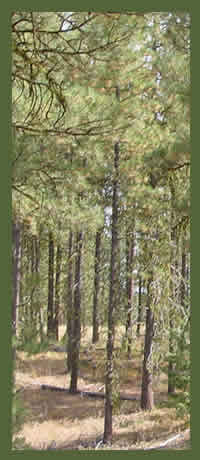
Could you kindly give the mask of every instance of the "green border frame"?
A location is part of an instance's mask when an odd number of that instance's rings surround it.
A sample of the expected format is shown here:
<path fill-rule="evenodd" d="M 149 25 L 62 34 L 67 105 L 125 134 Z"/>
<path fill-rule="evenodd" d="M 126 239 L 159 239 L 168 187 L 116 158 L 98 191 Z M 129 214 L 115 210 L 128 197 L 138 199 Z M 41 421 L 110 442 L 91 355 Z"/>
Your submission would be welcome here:
<path fill-rule="evenodd" d="M 12 373 L 11 352 L 11 217 L 12 213 L 11 200 L 11 170 L 10 166 L 11 136 L 11 78 L 11 52 L 10 13 L 17 10 L 50 11 L 63 11 L 67 10 L 80 11 L 123 11 L 124 9 L 138 11 L 158 11 L 185 10 L 189 11 L 192 17 L 192 69 L 198 65 L 199 57 L 198 41 L 199 19 L 196 3 L 191 6 L 189 2 L 177 0 L 167 0 L 164 5 L 157 1 L 139 1 L 123 0 L 123 4 L 112 0 L 108 1 L 102 0 L 86 0 L 82 2 L 78 0 L 67 1 L 67 7 L 65 1 L 58 1 L 55 9 L 55 2 L 39 1 L 30 2 L 29 7 L 25 1 L 21 0 L 14 3 L 8 2 L 3 7 L 3 11 L 0 18 L 1 24 L 0 28 L 2 49 L 1 56 L 1 115 L 1 134 L 2 138 L 0 160 L 0 183 L 1 191 L 0 195 L 1 205 L 1 236 L 0 240 L 1 246 L 0 252 L 1 256 L 1 301 L 2 315 L 0 339 L 1 363 L 1 409 L 1 451 L 3 458 L 12 455 L 28 454 L 28 458 L 42 458 L 43 452 L 35 451 L 11 451 L 10 428 L 11 398 L 11 377 Z M 198 179 L 198 153 L 193 153 L 192 160 L 192 204 L 193 214 L 192 237 L 192 294 L 193 306 L 198 295 L 197 288 L 199 263 L 197 250 L 199 241 L 198 224 L 198 207 L 195 213 L 195 205 L 198 200 L 197 189 Z M 180 451 L 173 451 L 140 452 L 118 451 L 63 451 L 46 452 L 45 456 L 76 458 L 82 455 L 99 457 L 105 454 L 112 456 L 134 455 L 136 457 L 147 454 L 165 457 L 176 456 Z M 192 386 L 193 403 L 192 408 L 192 449 L 181 452 L 184 458 L 190 458 L 198 443 L 198 426 L 199 422 L 197 409 L 198 393 L 198 377 L 196 373 L 198 369 L 198 365 L 193 365 Z M 196 68 L 192 75 L 193 112 L 197 112 L 192 118 L 192 133 L 193 145 L 198 144 L 198 136 L 199 106 L 197 96 L 199 92 L 199 84 L 198 73 Z M 198 344 L 196 340 L 198 323 L 198 309 L 193 307 L 192 324 L 192 353 L 193 363 L 198 353 Z"/>

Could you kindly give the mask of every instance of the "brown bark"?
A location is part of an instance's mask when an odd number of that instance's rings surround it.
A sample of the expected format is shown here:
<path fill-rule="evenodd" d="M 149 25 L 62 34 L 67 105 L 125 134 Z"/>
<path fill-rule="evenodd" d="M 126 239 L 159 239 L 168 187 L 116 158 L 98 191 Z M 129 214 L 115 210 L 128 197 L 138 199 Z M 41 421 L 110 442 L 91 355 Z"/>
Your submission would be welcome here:
<path fill-rule="evenodd" d="M 47 318 L 47 337 L 49 338 L 53 336 L 54 328 L 54 276 L 54 243 L 53 234 L 50 230 L 49 233 L 49 253 L 48 280 L 48 297 Z"/>
<path fill-rule="evenodd" d="M 186 245 L 185 239 L 185 235 L 184 234 L 182 241 L 182 247 L 181 266 L 181 277 L 180 296 L 180 302 L 183 307 L 186 308 L 187 306 L 186 298 L 187 296 L 186 288 L 187 284 L 187 258 L 185 245 Z"/>
<path fill-rule="evenodd" d="M 150 284 L 151 286 L 152 279 L 148 280 L 147 300 L 146 323 L 145 340 L 144 351 L 143 368 L 142 381 L 141 404 L 141 410 L 152 410 L 154 405 L 153 389 L 152 386 L 153 381 L 152 358 L 152 350 L 154 331 L 154 316 L 151 307 Z"/>
<path fill-rule="evenodd" d="M 22 221 L 20 224 L 20 243 L 21 247 L 20 254 L 21 261 L 20 266 L 20 286 L 19 291 L 20 307 L 18 310 L 18 315 L 17 322 L 22 323 L 22 322 L 24 319 L 25 312 L 25 308 L 24 303 L 25 305 L 24 296 L 24 243 L 25 235 L 24 228 L 24 224 Z"/>
<path fill-rule="evenodd" d="M 31 262 L 31 268 L 32 284 L 30 302 L 30 318 L 33 329 L 36 327 L 35 320 L 36 320 L 35 316 L 34 305 L 34 297 L 35 285 L 34 281 L 35 269 L 35 236 L 32 235 L 31 238 L 31 252 L 30 256 Z"/>
<path fill-rule="evenodd" d="M 72 347 L 71 358 L 72 356 L 71 365 L 71 378 L 69 391 L 76 394 L 77 390 L 79 363 L 80 340 L 81 338 L 81 285 L 80 287 L 81 281 L 81 267 L 82 245 L 83 237 L 82 232 L 77 232 L 75 246 L 76 255 L 75 266 L 75 277 L 74 298 L 73 321 L 73 330 Z"/>
<path fill-rule="evenodd" d="M 96 234 L 95 256 L 95 265 L 94 269 L 95 273 L 94 278 L 94 286 L 93 307 L 93 328 L 92 343 L 94 343 L 98 342 L 99 338 L 99 313 L 98 309 L 100 278 L 100 265 L 101 251 L 100 253 L 101 247 L 101 240 L 102 230 L 98 230 Z"/>
<path fill-rule="evenodd" d="M 55 307 L 54 326 L 54 334 L 57 341 L 59 340 L 59 318 L 60 298 L 60 283 L 61 269 L 62 253 L 60 244 L 58 242 L 57 246 L 56 261 L 56 270 L 55 289 Z"/>
<path fill-rule="evenodd" d="M 142 302 L 141 304 L 142 296 L 142 280 L 140 275 L 139 278 L 139 282 L 138 299 L 138 309 L 137 326 L 137 335 L 139 338 L 140 334 L 140 330 L 142 315 Z"/>
<path fill-rule="evenodd" d="M 132 331 L 132 311 L 133 307 L 134 285 L 133 271 L 134 249 L 134 235 L 132 226 L 128 229 L 126 241 L 127 247 L 127 310 L 126 327 L 127 349 L 127 356 L 129 360 L 131 357 Z"/>
<path fill-rule="evenodd" d="M 171 394 L 175 393 L 176 385 L 176 362 L 177 340 L 175 337 L 175 317 L 174 304 L 170 306 L 169 317 L 169 350 L 168 373 L 168 393 Z M 176 274 L 178 270 L 178 263 L 176 258 L 176 254 L 172 261 L 171 272 L 171 279 L 170 283 L 171 287 L 171 297 L 174 303 L 178 302 L 178 297 L 177 288 L 174 287 Z M 173 241 L 176 242 L 176 240 Z M 175 271 L 174 269 L 175 266 Z"/>
<path fill-rule="evenodd" d="M 107 349 L 106 375 L 105 378 L 105 410 L 103 443 L 112 442 L 112 419 L 113 403 L 112 399 L 113 385 L 113 359 L 114 337 L 115 328 L 114 319 L 114 314 L 116 310 L 118 297 L 117 293 L 118 283 L 118 250 L 119 246 L 118 237 L 118 227 L 119 213 L 118 209 L 119 205 L 118 200 L 119 202 L 119 143 L 116 143 L 114 149 L 114 172 L 113 187 L 112 210 L 112 234 L 111 251 L 110 274 L 110 288 L 109 295 L 108 318 L 108 326 Z"/>
<path fill-rule="evenodd" d="M 39 274 L 40 270 L 40 241 L 42 229 L 40 225 L 39 235 L 34 237 L 35 251 L 35 262 L 34 266 L 35 272 L 37 275 L 36 281 L 37 285 L 35 290 L 35 294 L 37 302 L 37 309 L 36 313 L 38 321 L 39 327 L 40 342 L 41 344 L 44 340 L 44 334 L 42 316 L 41 310 L 40 291 L 40 278 Z"/>
<path fill-rule="evenodd" d="M 171 394 L 175 393 L 175 365 L 173 361 L 172 356 L 174 352 L 173 333 L 174 328 L 174 324 L 172 319 L 170 319 L 169 324 L 170 329 L 169 346 L 169 351 L 170 355 L 168 365 L 168 393 Z"/>
<path fill-rule="evenodd" d="M 172 178 L 170 182 L 171 198 L 171 249 L 170 283 L 170 296 L 172 300 L 172 304 L 170 305 L 169 314 L 169 349 L 168 372 L 168 393 L 172 395 L 175 391 L 175 364 L 173 358 L 175 353 L 174 330 L 174 304 L 176 300 L 177 293 L 175 287 L 176 280 L 177 258 L 177 238 L 176 231 L 174 227 L 174 222 L 175 218 L 174 211 L 175 193 L 175 189 Z"/>
<path fill-rule="evenodd" d="M 72 259 L 73 241 L 73 234 L 71 230 L 70 230 L 69 234 L 68 253 L 68 269 L 67 290 L 67 299 L 66 303 L 67 307 L 67 368 L 69 373 L 71 369 L 72 355 L 72 329 L 73 323 L 72 325 L 73 313 L 73 293 L 72 295 L 73 289 L 73 263 Z"/>
<path fill-rule="evenodd" d="M 20 301 L 20 291 L 21 269 L 21 225 L 18 219 L 14 217 L 12 224 L 12 242 L 13 246 L 12 253 L 12 265 L 13 283 L 12 306 L 12 332 L 15 337 L 17 334 L 17 311 Z"/>

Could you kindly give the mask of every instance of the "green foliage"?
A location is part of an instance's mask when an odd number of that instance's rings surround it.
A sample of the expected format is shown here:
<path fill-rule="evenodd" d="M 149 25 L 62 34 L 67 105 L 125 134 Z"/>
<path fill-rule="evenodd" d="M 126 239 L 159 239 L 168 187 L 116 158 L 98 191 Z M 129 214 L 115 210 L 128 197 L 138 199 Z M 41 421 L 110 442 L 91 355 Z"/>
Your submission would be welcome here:
<path fill-rule="evenodd" d="M 189 170 L 190 154 L 190 19 L 188 13 L 176 12 L 147 13 L 142 15 L 130 14 L 73 12 L 69 14 L 52 12 L 15 12 L 12 16 L 13 57 L 12 61 L 13 133 L 12 166 L 13 210 L 23 224 L 19 318 L 18 322 L 19 334 L 16 345 L 30 354 L 39 352 L 48 348 L 48 342 L 45 338 L 48 280 L 48 231 L 53 231 L 55 243 L 61 245 L 65 257 L 60 278 L 60 321 L 66 323 L 67 299 L 66 291 L 68 264 L 66 255 L 69 230 L 84 232 L 81 282 L 82 322 L 84 326 L 91 324 L 94 289 L 95 241 L 96 231 L 103 226 L 100 275 L 99 314 L 101 325 L 107 321 L 107 308 L 109 300 L 111 231 L 112 219 L 111 212 L 114 174 L 113 161 L 115 141 L 120 140 L 119 182 L 120 186 L 119 209 L 119 237 L 120 241 L 118 301 L 115 318 L 118 324 L 125 324 L 127 299 L 126 280 L 128 271 L 126 265 L 126 224 L 135 218 L 135 232 L 133 317 L 136 321 L 138 279 L 139 273 L 145 283 L 153 271 L 151 300 L 156 326 L 153 351 L 153 365 L 158 369 L 162 364 L 169 337 L 169 312 L 173 311 L 175 352 L 169 356 L 179 373 L 175 371 L 176 385 L 184 394 L 187 390 L 189 371 L 187 333 L 181 345 L 179 338 L 183 336 L 185 314 L 183 309 L 188 305 L 189 265 L 187 261 L 188 276 L 181 274 L 181 234 L 189 242 L 190 184 Z M 33 238 L 37 239 L 39 250 L 39 272 L 35 267 Z M 180 300 L 171 291 L 171 282 L 180 297 L 182 277 L 185 284 L 184 299 Z M 172 257 L 173 245 L 177 254 L 177 270 L 173 269 Z M 118 378 L 116 374 L 114 399 L 118 405 Z M 123 352 L 127 351 L 127 341 L 122 332 L 121 340 Z M 146 292 L 142 292 L 143 320 L 145 316 Z M 177 235 L 177 241 L 170 241 L 173 230 Z M 184 245 L 187 256 L 190 250 L 189 245 Z M 170 183 L 174 189 L 173 201 Z"/>
<path fill-rule="evenodd" d="M 12 426 L 11 424 L 12 430 L 12 449 L 17 450 L 23 450 L 29 448 L 29 447 L 26 443 L 24 438 L 17 436 L 22 428 L 26 418 L 27 417 L 29 413 L 27 409 L 25 409 L 21 395 L 17 393 L 16 392 L 13 396 L 12 401 Z"/>
<path fill-rule="evenodd" d="M 17 349 L 27 352 L 29 356 L 30 355 L 41 353 L 47 351 L 48 351 L 49 347 L 49 343 L 46 339 L 44 342 L 40 343 L 38 343 L 34 341 L 27 342 L 21 345 L 19 345 L 21 346 Z"/>
<path fill-rule="evenodd" d="M 13 434 L 19 432 L 24 422 L 25 418 L 25 416 L 27 413 L 25 410 L 23 405 L 21 396 L 16 393 L 13 398 L 12 403 L 12 420 Z"/>
<path fill-rule="evenodd" d="M 49 341 L 45 336 L 42 341 L 40 341 L 39 332 L 35 327 L 34 324 L 26 324 L 26 323 L 22 326 L 21 327 L 20 332 L 20 336 L 18 337 L 17 344 L 17 349 L 23 351 L 27 352 L 29 355 L 34 354 L 40 353 L 44 351 L 47 351 L 49 346 Z"/>
<path fill-rule="evenodd" d="M 190 398 L 190 394 L 188 391 L 184 391 L 181 395 L 180 400 L 177 404 L 176 406 L 177 416 L 181 418 L 186 416 L 189 417 L 190 415 L 191 402 Z"/>

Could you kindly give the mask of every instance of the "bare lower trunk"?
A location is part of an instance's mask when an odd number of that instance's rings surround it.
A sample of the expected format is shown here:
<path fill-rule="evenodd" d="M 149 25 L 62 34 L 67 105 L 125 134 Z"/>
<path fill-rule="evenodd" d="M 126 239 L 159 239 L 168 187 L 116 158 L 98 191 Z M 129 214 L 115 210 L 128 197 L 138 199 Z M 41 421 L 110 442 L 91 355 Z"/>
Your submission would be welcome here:
<path fill-rule="evenodd" d="M 92 343 L 94 343 L 98 342 L 99 338 L 99 313 L 98 308 L 99 294 L 100 274 L 100 258 L 101 240 L 102 230 L 99 230 L 96 234 L 95 258 L 95 265 L 94 272 L 95 270 L 94 281 L 94 286 L 93 307 L 93 328 Z"/>
<path fill-rule="evenodd" d="M 47 320 L 47 334 L 48 338 L 52 337 L 53 336 L 54 326 L 54 311 L 53 313 L 54 305 L 54 241 L 52 232 L 50 230 L 49 235 L 49 261 L 48 282 L 48 299 Z"/>
<path fill-rule="evenodd" d="M 17 310 L 19 305 L 20 299 L 20 290 L 21 270 L 20 272 L 21 266 L 21 226 L 20 222 L 16 219 L 14 219 L 12 223 L 12 242 L 13 246 L 12 253 L 12 261 L 13 283 L 12 306 L 12 332 L 15 337 L 17 334 Z"/>
<path fill-rule="evenodd" d="M 174 330 L 175 326 L 174 321 L 174 306 L 177 300 L 177 291 L 176 284 L 178 264 L 177 253 L 177 236 L 176 231 L 174 228 L 174 217 L 175 195 L 175 187 L 171 178 L 170 182 L 171 198 L 171 239 L 170 244 L 171 242 L 171 255 L 170 278 L 170 295 L 172 302 L 170 306 L 169 315 L 169 349 L 168 372 L 168 393 L 172 395 L 175 391 L 175 364 L 174 360 L 176 351 L 176 346 L 174 336 Z"/>
<path fill-rule="evenodd" d="M 153 280 L 149 280 L 148 285 L 148 291 L 146 319 L 145 343 L 144 348 L 143 372 L 142 377 L 142 381 L 141 404 L 141 410 L 152 410 L 154 405 L 153 390 L 152 386 L 153 380 L 152 357 L 152 348 L 154 332 L 154 316 L 151 307 L 150 285 Z"/>
<path fill-rule="evenodd" d="M 69 373 L 71 371 L 72 353 L 72 330 L 73 308 L 73 293 L 72 295 L 73 289 L 73 263 L 72 258 L 73 238 L 73 234 L 71 230 L 70 230 L 69 234 L 68 253 L 68 268 L 67 289 L 67 298 L 66 302 L 67 308 L 67 369 Z"/>
<path fill-rule="evenodd" d="M 79 361 L 80 342 L 81 336 L 81 285 L 80 287 L 81 279 L 81 267 L 82 245 L 82 241 L 83 239 L 82 232 L 78 232 L 76 239 L 76 247 L 75 249 L 77 254 L 75 264 L 75 285 L 74 294 L 73 329 L 72 349 L 71 354 L 72 359 L 71 364 L 71 378 L 69 391 L 72 393 L 76 393 L 77 392 Z"/>
<path fill-rule="evenodd" d="M 173 321 L 171 318 L 169 324 L 170 328 L 169 347 L 169 353 L 170 355 L 168 365 L 168 393 L 171 394 L 175 393 L 175 364 L 172 357 L 174 352 L 174 345 L 173 334 L 174 328 Z"/>
<path fill-rule="evenodd" d="M 137 326 L 137 335 L 139 338 L 140 334 L 140 329 L 142 317 L 142 305 L 141 301 L 142 293 L 142 280 L 140 275 L 139 277 L 139 281 L 138 298 L 138 309 Z"/>
<path fill-rule="evenodd" d="M 134 248 L 134 234 L 133 229 L 134 221 L 132 225 L 132 226 L 128 228 L 126 243 L 127 245 L 127 282 L 126 280 L 127 286 L 127 308 L 126 327 L 127 349 L 127 356 L 129 360 L 131 357 L 132 333 L 132 315 L 133 303 L 134 287 L 133 270 Z"/>
<path fill-rule="evenodd" d="M 59 318 L 60 298 L 60 285 L 61 267 L 62 253 L 60 244 L 58 242 L 57 246 L 56 261 L 56 270 L 55 289 L 55 307 L 54 326 L 54 331 L 55 337 L 58 342 L 59 338 Z"/>
<path fill-rule="evenodd" d="M 42 230 L 42 227 L 40 226 L 39 234 L 38 238 L 35 238 L 35 246 L 36 244 L 35 253 L 35 268 L 37 275 L 37 281 L 38 287 L 37 285 L 36 291 L 38 306 L 38 319 L 39 327 L 40 343 L 43 343 L 44 339 L 44 332 L 43 325 L 41 308 L 40 291 L 40 242 Z"/>
<path fill-rule="evenodd" d="M 112 402 L 113 394 L 113 360 L 114 338 L 115 327 L 114 318 L 114 314 L 116 310 L 118 295 L 117 291 L 118 285 L 118 249 L 119 245 L 118 238 L 118 217 L 119 219 L 118 211 L 119 203 L 118 205 L 119 185 L 119 143 L 116 143 L 114 150 L 114 171 L 113 188 L 112 211 L 112 236 L 111 251 L 110 274 L 110 289 L 109 296 L 108 319 L 107 355 L 106 367 L 105 386 L 105 406 L 104 429 L 103 443 L 107 443 L 112 441 L 112 420 L 113 400 Z"/>

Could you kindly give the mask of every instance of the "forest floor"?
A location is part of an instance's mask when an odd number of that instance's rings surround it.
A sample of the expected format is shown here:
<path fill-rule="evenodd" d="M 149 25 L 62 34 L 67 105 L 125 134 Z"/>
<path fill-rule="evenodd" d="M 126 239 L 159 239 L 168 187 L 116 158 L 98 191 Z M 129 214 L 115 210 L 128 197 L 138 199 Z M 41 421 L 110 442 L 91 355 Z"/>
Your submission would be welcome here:
<path fill-rule="evenodd" d="M 154 384 L 154 392 L 155 408 L 150 412 L 144 412 L 140 410 L 141 365 L 141 350 L 137 349 L 133 355 L 133 359 L 127 360 L 121 355 L 117 358 L 118 379 L 120 383 L 120 393 L 134 396 L 136 400 L 117 400 L 114 406 L 113 425 L 113 442 L 111 446 L 101 444 L 104 427 L 104 399 L 85 397 L 81 394 L 72 395 L 64 391 L 52 391 L 48 389 L 42 389 L 41 385 L 45 384 L 56 387 L 69 388 L 70 375 L 65 373 L 66 365 L 66 354 L 61 351 L 50 351 L 33 355 L 22 352 L 17 353 L 15 376 L 15 384 L 25 408 L 25 419 L 23 427 L 17 436 L 24 439 L 25 443 L 33 450 L 82 450 L 87 449 L 110 450 L 144 450 L 153 448 L 158 449 L 190 449 L 190 433 L 187 422 L 184 418 L 177 418 L 176 409 L 170 403 L 167 391 L 166 375 L 162 375 Z M 105 357 L 105 350 L 98 345 L 89 347 L 86 334 L 80 352 L 80 373 L 78 383 L 78 387 L 81 392 L 104 392 L 103 380 Z M 97 367 L 93 364 L 98 362 Z"/>

